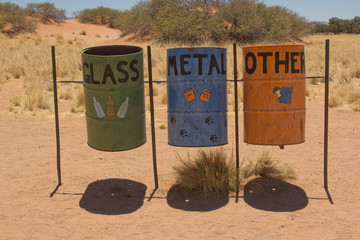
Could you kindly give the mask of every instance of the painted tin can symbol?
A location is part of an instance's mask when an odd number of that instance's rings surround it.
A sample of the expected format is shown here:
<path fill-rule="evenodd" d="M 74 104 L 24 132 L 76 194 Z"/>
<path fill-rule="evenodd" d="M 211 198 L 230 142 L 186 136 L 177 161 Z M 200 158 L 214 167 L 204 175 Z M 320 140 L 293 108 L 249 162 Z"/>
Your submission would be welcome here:
<path fill-rule="evenodd" d="M 196 97 L 194 92 L 193 89 L 188 89 L 184 91 L 184 95 L 187 101 L 189 102 L 193 101 Z"/>
<path fill-rule="evenodd" d="M 204 102 L 209 102 L 209 101 L 211 94 L 210 90 L 206 89 L 203 89 L 201 94 L 200 96 L 200 100 Z"/>

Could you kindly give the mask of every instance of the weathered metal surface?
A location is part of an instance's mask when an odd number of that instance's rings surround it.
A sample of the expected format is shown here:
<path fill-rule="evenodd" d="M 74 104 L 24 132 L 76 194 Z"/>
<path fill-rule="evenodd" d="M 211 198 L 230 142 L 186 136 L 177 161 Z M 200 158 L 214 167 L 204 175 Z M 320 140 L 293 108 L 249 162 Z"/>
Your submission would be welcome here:
<path fill-rule="evenodd" d="M 81 51 L 82 56 L 85 98 L 85 107 L 87 127 L 88 142 L 89 146 L 99 150 L 110 151 L 119 151 L 126 150 L 138 147 L 146 142 L 145 119 L 144 87 L 143 70 L 143 49 L 135 46 L 127 46 L 116 45 L 112 46 L 100 46 L 85 49 Z"/>
<path fill-rule="evenodd" d="M 175 146 L 198 147 L 223 145 L 227 143 L 227 89 L 226 60 L 226 49 L 220 48 L 203 47 L 201 48 L 176 48 L 167 50 L 167 82 L 168 104 L 168 143 Z"/>
<path fill-rule="evenodd" d="M 244 82 L 243 86 L 244 106 L 244 141 L 247 143 L 265 145 L 285 145 L 305 142 L 305 87 L 306 85 L 304 45 L 270 45 L 268 46 L 252 46 L 243 48 L 244 64 Z"/>

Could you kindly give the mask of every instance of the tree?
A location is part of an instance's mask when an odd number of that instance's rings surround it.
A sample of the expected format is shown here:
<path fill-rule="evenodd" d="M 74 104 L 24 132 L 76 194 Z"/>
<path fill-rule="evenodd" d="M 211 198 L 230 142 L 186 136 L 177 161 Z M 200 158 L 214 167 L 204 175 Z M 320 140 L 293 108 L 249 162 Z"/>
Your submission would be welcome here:
<path fill-rule="evenodd" d="M 40 22 L 47 24 L 55 22 L 56 23 L 62 22 L 66 17 L 65 10 L 61 9 L 57 9 L 53 3 L 46 2 L 44 3 L 31 3 L 27 4 L 27 10 L 29 11 L 29 15 L 34 17 L 40 19 Z"/>
<path fill-rule="evenodd" d="M 251 42 L 265 37 L 265 27 L 264 23 L 261 18 L 257 13 L 256 4 L 257 6 L 257 0 L 231 0 L 228 5 L 221 9 L 220 12 L 222 18 L 226 24 L 225 28 L 228 36 L 231 40 L 239 42 Z"/>
<path fill-rule="evenodd" d="M 12 37 L 22 32 L 32 32 L 34 31 L 36 26 L 34 21 L 33 20 L 28 18 L 27 16 L 27 12 L 23 9 L 17 5 L 8 2 L 4 4 L 0 2 L 0 28 L 1 32 Z"/>
<path fill-rule="evenodd" d="M 101 6 L 100 7 L 93 9 L 85 9 L 79 12 L 78 14 L 78 18 L 80 22 L 85 23 L 89 23 L 101 25 L 107 25 L 114 28 L 115 26 L 115 19 L 119 17 L 117 16 L 121 13 L 117 10 L 112 9 Z"/>
<path fill-rule="evenodd" d="M 351 30 L 352 28 L 352 33 L 359 34 L 360 34 L 360 17 L 358 16 L 354 17 L 351 21 L 350 19 Z"/>

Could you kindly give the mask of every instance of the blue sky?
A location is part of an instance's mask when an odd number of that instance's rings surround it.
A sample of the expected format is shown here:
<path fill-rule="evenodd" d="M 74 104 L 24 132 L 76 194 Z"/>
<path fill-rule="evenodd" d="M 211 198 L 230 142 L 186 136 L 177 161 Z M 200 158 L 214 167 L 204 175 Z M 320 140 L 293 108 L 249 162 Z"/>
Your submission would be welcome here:
<path fill-rule="evenodd" d="M 311 21 L 323 21 L 327 22 L 332 17 L 336 17 L 344 19 L 351 19 L 356 16 L 360 16 L 360 0 L 259 0 L 259 2 L 263 2 L 269 6 L 278 5 L 286 7 Z M 27 3 L 34 3 L 49 2 L 54 3 L 57 8 L 64 9 L 66 10 L 68 17 L 71 17 L 73 12 L 79 11 L 86 8 L 95 8 L 102 6 L 120 10 L 129 9 L 136 4 L 139 0 L 60 0 L 56 1 L 52 0 L 0 0 L 0 2 L 10 2 L 15 3 L 23 7 L 26 7 Z"/>

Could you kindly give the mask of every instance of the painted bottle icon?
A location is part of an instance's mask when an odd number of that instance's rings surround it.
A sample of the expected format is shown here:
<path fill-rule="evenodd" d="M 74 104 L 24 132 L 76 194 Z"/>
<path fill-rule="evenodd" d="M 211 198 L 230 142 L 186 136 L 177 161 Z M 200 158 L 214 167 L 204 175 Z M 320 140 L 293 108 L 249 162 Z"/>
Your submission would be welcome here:
<path fill-rule="evenodd" d="M 196 97 L 194 93 L 193 89 L 188 89 L 184 91 L 184 95 L 187 101 L 189 102 L 193 101 Z"/>
<path fill-rule="evenodd" d="M 107 115 L 108 117 L 112 117 L 115 116 L 115 110 L 114 103 L 110 95 L 109 94 L 108 100 L 106 105 L 107 109 Z"/>
<path fill-rule="evenodd" d="M 210 90 L 206 89 L 203 89 L 201 94 L 200 96 L 200 100 L 204 102 L 209 102 L 209 101 L 211 94 Z"/>
<path fill-rule="evenodd" d="M 121 118 L 125 118 L 125 116 L 127 112 L 129 104 L 128 101 L 129 101 L 129 97 L 126 98 L 126 99 L 121 105 L 116 115 L 117 115 L 117 117 Z"/>
<path fill-rule="evenodd" d="M 93 97 L 94 106 L 96 113 L 99 118 L 103 118 L 105 115 L 105 114 L 100 104 L 96 99 L 97 98 Z"/>

